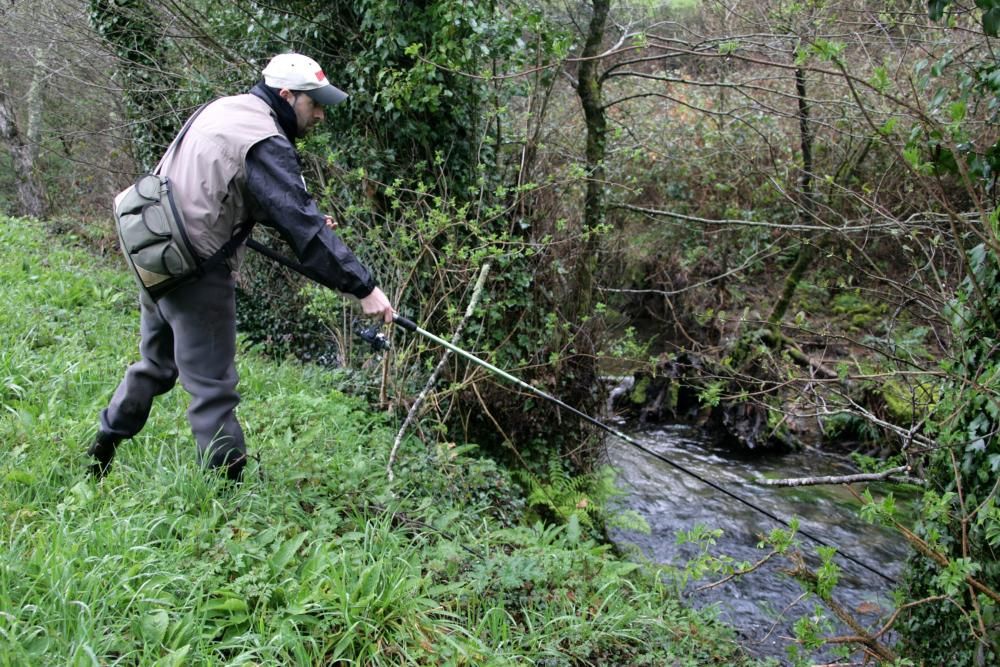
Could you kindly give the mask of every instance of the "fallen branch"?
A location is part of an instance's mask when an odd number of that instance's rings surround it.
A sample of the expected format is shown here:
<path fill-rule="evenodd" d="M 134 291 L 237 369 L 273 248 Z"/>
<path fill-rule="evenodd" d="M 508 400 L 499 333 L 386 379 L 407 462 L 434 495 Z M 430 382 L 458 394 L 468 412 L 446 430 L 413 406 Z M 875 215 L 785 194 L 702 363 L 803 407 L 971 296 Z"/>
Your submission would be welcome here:
<path fill-rule="evenodd" d="M 826 380 L 835 380 L 840 379 L 837 372 L 828 368 L 820 362 L 813 359 L 803 351 L 799 347 L 795 341 L 781 333 L 776 329 L 764 329 L 759 332 L 762 340 L 772 349 L 778 352 L 783 351 L 787 352 L 790 358 L 799 365 L 810 370 L 817 376 Z"/>
<path fill-rule="evenodd" d="M 902 439 L 907 446 L 911 443 L 915 442 L 924 447 L 936 449 L 940 447 L 939 443 L 921 434 L 917 433 L 912 429 L 907 429 L 878 418 L 873 413 L 866 409 L 848 396 L 844 397 L 857 412 L 869 422 L 887 431 L 893 432 Z"/>
<path fill-rule="evenodd" d="M 436 382 L 452 352 L 446 349 L 435 369 L 422 390 L 408 412 L 407 416 L 397 435 L 388 460 L 386 471 L 390 482 L 394 480 L 394 474 L 392 468 L 404 435 L 409 426 L 417 416 L 429 392 Z M 454 332 L 451 342 L 454 346 L 459 342 L 462 331 L 466 323 L 473 313 L 482 293 L 491 265 L 488 261 L 482 268 L 463 318 Z"/>
<path fill-rule="evenodd" d="M 865 482 L 884 481 L 902 482 L 924 486 L 926 481 L 903 474 L 910 471 L 910 466 L 901 466 L 878 473 L 863 473 L 839 476 L 824 476 L 780 479 L 758 479 L 760 483 L 767 486 L 784 487 L 794 487 L 820 485 L 830 485 L 849 484 Z"/>

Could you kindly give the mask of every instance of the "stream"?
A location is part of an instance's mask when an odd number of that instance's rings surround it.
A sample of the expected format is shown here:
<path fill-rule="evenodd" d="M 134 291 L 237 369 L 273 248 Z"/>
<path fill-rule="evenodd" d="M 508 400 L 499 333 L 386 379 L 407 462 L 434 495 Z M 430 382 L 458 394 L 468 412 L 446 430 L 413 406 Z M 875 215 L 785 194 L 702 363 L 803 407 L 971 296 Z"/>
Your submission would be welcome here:
<path fill-rule="evenodd" d="M 909 548 L 899 534 L 861 521 L 854 498 L 843 486 L 818 486 L 791 488 L 766 487 L 752 481 L 758 477 L 793 477 L 852 474 L 857 471 L 841 460 L 812 451 L 760 458 L 740 458 L 715 443 L 697 427 L 664 426 L 631 434 L 640 444 L 785 520 L 797 517 L 803 530 L 898 581 Z M 618 545 L 634 545 L 653 562 L 681 566 L 697 553 L 693 544 L 677 545 L 676 533 L 700 526 L 724 531 L 710 552 L 755 564 L 766 555 L 767 549 L 758 549 L 759 536 L 781 526 L 771 519 L 620 440 L 608 438 L 609 462 L 620 470 L 620 485 L 626 494 L 620 501 L 625 507 L 636 511 L 649 523 L 650 534 L 616 531 L 611 534 Z M 723 577 L 711 574 L 701 581 L 687 584 L 685 601 L 698 607 L 715 605 L 720 619 L 737 629 L 742 643 L 755 656 L 785 661 L 795 619 L 812 614 L 818 599 L 803 599 L 800 585 L 778 570 L 789 565 L 788 560 L 773 560 L 749 575 L 700 592 L 693 590 Z M 840 578 L 833 597 L 867 626 L 876 628 L 892 608 L 891 583 L 854 563 L 838 556 L 834 562 L 841 567 Z M 797 536 L 805 552 L 815 554 L 816 544 L 801 534 Z M 853 634 L 842 628 L 834 629 L 837 634 Z M 819 559 L 806 561 L 814 568 Z"/>

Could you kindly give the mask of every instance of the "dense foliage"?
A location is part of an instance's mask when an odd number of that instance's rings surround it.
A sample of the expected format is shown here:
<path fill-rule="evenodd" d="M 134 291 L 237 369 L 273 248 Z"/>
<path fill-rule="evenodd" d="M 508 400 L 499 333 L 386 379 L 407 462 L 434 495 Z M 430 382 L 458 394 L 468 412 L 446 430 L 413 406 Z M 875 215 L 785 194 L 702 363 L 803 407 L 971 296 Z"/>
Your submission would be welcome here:
<path fill-rule="evenodd" d="M 992 664 L 1000 660 L 1000 531 L 998 496 L 1000 489 L 1000 399 L 997 388 L 1000 321 L 1000 231 L 994 186 L 1000 163 L 1000 140 L 978 137 L 968 111 L 986 106 L 991 124 L 996 122 L 1000 104 L 1000 83 L 996 58 L 972 58 L 965 62 L 959 78 L 950 86 L 937 78 L 940 68 L 933 74 L 936 103 L 949 109 L 951 123 L 915 138 L 914 145 L 922 145 L 927 167 L 938 175 L 959 175 L 979 215 L 961 242 L 972 245 L 965 258 L 962 284 L 946 310 L 954 336 L 952 353 L 944 365 L 948 379 L 941 388 L 931 427 L 937 445 L 923 457 L 929 487 L 922 501 L 922 515 L 915 532 L 930 548 L 911 558 L 905 597 L 916 605 L 907 612 L 902 632 L 914 652 L 929 663 Z M 1000 23 L 1000 4 L 977 1 L 984 33 L 995 37 Z M 939 19 L 957 9 L 951 2 L 930 2 L 931 18 Z M 957 54 L 946 51 L 937 65 L 947 66 Z"/>
<path fill-rule="evenodd" d="M 97 32 L 113 50 L 119 61 L 117 72 L 123 92 L 127 120 L 133 125 L 134 149 L 137 163 L 145 170 L 152 169 L 175 134 L 175 119 L 172 114 L 165 114 L 163 110 L 177 105 L 175 95 L 167 92 L 172 88 L 167 59 L 169 55 L 167 44 L 163 39 L 164 26 L 146 0 L 91 0 L 91 22 Z"/>
<path fill-rule="evenodd" d="M 197 94 L 228 94 L 247 88 L 271 53 L 292 49 L 308 52 L 323 63 L 329 77 L 352 95 L 346 106 L 331 110 L 324 131 L 301 143 L 305 166 L 322 207 L 342 220 L 340 232 L 375 273 L 398 307 L 437 332 L 455 329 L 472 278 L 485 262 L 498 265 L 468 336 L 505 367 L 539 368 L 527 374 L 583 403 L 592 401 L 594 344 L 587 335 L 570 342 L 560 326 L 556 337 L 549 310 L 565 309 L 571 326 L 586 332 L 590 305 L 575 309 L 578 286 L 562 284 L 565 267 L 576 263 L 579 246 L 592 255 L 598 229 L 581 245 L 571 230 L 561 249 L 544 243 L 554 237 L 548 209 L 532 205 L 540 186 L 529 181 L 523 143 L 531 140 L 517 124 L 520 117 L 531 119 L 531 111 L 511 102 L 536 93 L 515 77 L 509 81 L 494 77 L 531 66 L 544 66 L 533 86 L 552 86 L 556 72 L 545 70 L 569 48 L 566 30 L 545 23 L 542 10 L 518 4 L 441 0 L 416 3 L 374 2 L 281 4 L 193 2 L 188 13 L 171 13 L 141 2 L 96 4 L 92 21 L 119 59 L 128 97 L 149 101 L 148 92 L 170 86 L 146 85 L 137 78 L 155 72 L 178 76 L 177 60 L 191 76 L 159 103 L 180 111 Z M 446 428 L 483 443 L 517 445 L 520 459 L 544 463 L 551 448 L 577 451 L 582 429 L 573 424 L 554 429 L 547 405 L 529 422 L 507 417 L 523 411 L 523 401 L 486 387 L 478 392 L 456 391 L 447 397 Z M 318 341 L 315 319 L 298 319 L 289 308 L 290 294 L 300 293 L 307 302 L 313 294 L 279 272 L 263 272 L 242 284 L 242 328 L 275 352 L 347 360 L 346 351 Z M 160 40 L 140 56 L 160 61 L 155 70 L 137 61 L 146 37 L 169 18 L 213 47 L 192 50 L 188 41 Z M 324 297 L 309 310 L 323 313 L 334 339 L 342 343 L 350 334 L 348 310 Z M 498 407 L 486 418 L 481 408 L 483 396 Z M 391 378 L 399 386 L 412 390 L 410 376 Z M 573 456 L 577 466 L 590 465 L 590 454 Z M 147 136 L 141 124 L 136 138 Z M 410 348 L 409 356 L 427 356 Z"/>
<path fill-rule="evenodd" d="M 908 612 L 902 629 L 913 651 L 929 662 L 969 665 L 995 664 L 1000 658 L 1000 601 L 969 585 L 965 578 L 972 577 L 996 591 L 1000 590 L 1000 503 L 997 498 L 1000 481 L 1000 400 L 996 393 L 1000 361 L 996 352 L 1000 334 L 1000 263 L 996 254 L 980 244 L 970 252 L 970 275 L 952 309 L 957 344 L 961 352 L 954 368 L 949 369 L 952 378 L 942 390 L 935 429 L 940 447 L 928 454 L 925 472 L 930 486 L 922 501 L 922 516 L 916 530 L 932 549 L 945 557 L 946 561 L 923 554 L 911 558 L 906 590 L 908 600 L 923 602 Z M 977 293 L 976 284 L 984 291 Z"/>

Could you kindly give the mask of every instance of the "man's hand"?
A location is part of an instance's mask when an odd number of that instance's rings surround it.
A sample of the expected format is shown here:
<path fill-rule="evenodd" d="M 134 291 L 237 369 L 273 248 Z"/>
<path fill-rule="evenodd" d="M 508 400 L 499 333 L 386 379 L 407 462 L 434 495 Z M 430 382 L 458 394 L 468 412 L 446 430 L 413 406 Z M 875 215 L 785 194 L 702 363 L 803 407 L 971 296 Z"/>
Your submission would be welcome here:
<path fill-rule="evenodd" d="M 391 304 L 386 296 L 380 288 L 376 287 L 368 296 L 360 300 L 363 311 L 365 315 L 373 317 L 382 316 L 386 324 L 392 323 L 395 312 Z"/>
<path fill-rule="evenodd" d="M 326 215 L 324 217 L 326 227 L 333 231 L 334 231 L 338 228 L 338 224 L 332 216 Z"/>

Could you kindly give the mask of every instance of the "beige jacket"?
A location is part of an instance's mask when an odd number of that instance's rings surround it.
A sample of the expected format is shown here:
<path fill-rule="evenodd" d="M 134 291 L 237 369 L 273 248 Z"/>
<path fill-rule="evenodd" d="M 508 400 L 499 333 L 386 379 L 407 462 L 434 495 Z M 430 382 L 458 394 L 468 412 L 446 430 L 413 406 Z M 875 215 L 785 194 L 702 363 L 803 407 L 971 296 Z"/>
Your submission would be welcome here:
<path fill-rule="evenodd" d="M 158 168 L 160 174 L 170 179 L 175 200 L 180 209 L 191 245 L 202 258 L 208 258 L 226 243 L 242 225 L 248 224 L 255 217 L 245 194 L 247 152 L 256 144 L 270 137 L 283 134 L 272 111 L 266 102 L 250 93 L 213 100 L 196 118 L 178 146 L 176 138 L 162 158 Z M 229 263 L 231 270 L 237 270 L 246 250 L 242 244 Z"/>

